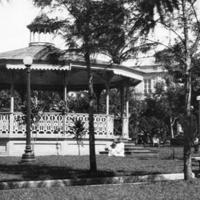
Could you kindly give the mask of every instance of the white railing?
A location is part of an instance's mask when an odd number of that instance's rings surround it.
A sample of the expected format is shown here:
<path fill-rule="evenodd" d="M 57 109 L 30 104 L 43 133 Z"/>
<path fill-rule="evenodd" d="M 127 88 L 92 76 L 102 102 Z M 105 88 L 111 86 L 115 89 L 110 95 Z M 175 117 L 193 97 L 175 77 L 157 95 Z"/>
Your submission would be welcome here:
<path fill-rule="evenodd" d="M 8 137 L 10 130 L 10 113 L 0 113 L 0 136 L 3 137 Z"/>
<path fill-rule="evenodd" d="M 82 113 L 70 113 L 63 115 L 57 112 L 44 112 L 40 120 L 32 126 L 32 138 L 67 138 L 74 137 L 68 132 L 70 127 L 74 125 L 73 119 L 80 119 L 84 124 L 85 129 L 88 133 L 88 114 Z M 22 113 L 13 113 L 15 114 L 7 113 L 0 113 L 0 137 L 13 137 L 24 138 L 26 133 L 26 126 L 24 122 L 23 117 L 24 117 Z M 114 118 L 112 115 L 98 114 L 94 114 L 94 125 L 96 138 L 113 138 L 114 122 Z M 88 134 L 85 135 L 86 138 L 88 138 Z"/>

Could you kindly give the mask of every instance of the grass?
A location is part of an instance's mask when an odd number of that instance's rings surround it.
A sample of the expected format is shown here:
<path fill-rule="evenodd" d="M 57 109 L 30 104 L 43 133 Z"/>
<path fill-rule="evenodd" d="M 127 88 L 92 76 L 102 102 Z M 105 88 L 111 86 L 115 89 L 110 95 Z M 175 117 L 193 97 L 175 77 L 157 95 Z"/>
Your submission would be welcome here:
<path fill-rule="evenodd" d="M 165 182 L 161 182 L 137 185 L 131 184 L 113 185 L 91 186 L 60 187 L 50 188 L 42 188 L 22 189 L 8 190 L 0 191 L 0 200 L 24 200 L 54 200 L 52 199 L 61 200 L 67 199 L 78 200 L 78 199 L 85 200 L 120 199 L 133 200 L 131 199 L 142 200 L 173 199 L 177 200 L 200 199 L 200 180 L 197 179 L 189 182 L 181 181 Z M 37 158 L 36 162 L 32 165 L 19 165 L 20 157 L 0 157 L 0 181 L 13 180 L 32 180 L 69 178 L 84 177 L 88 177 L 92 176 L 89 172 L 89 156 L 42 156 Z M 163 147 L 158 149 L 159 153 L 159 156 L 155 158 L 129 157 L 122 158 L 116 157 L 109 157 L 105 155 L 97 156 L 98 173 L 94 176 L 106 176 L 123 175 L 167 173 L 182 172 L 183 170 L 183 148 L 171 148 Z M 198 166 L 193 166 L 193 170 L 199 170 Z M 200 154 L 195 154 L 195 156 L 200 156 Z"/>
<path fill-rule="evenodd" d="M 109 157 L 106 155 L 101 155 L 97 156 L 97 162 L 98 170 L 97 174 L 93 175 L 89 173 L 89 156 L 41 156 L 36 158 L 36 162 L 31 165 L 20 165 L 19 162 L 21 158 L 17 157 L 0 157 L 0 181 L 15 180 L 33 180 L 56 179 L 64 179 L 81 177 L 102 176 L 111 176 L 134 175 L 154 174 L 165 173 L 174 173 L 183 171 L 182 148 L 174 148 L 174 152 L 172 148 L 159 148 L 159 156 L 155 158 L 133 157 Z M 194 170 L 198 170 L 198 165 L 193 167 Z M 173 156 L 173 151 L 174 153 L 175 156 Z"/>
<path fill-rule="evenodd" d="M 200 199 L 200 180 L 198 179 L 188 182 L 182 181 L 178 181 L 160 182 L 147 184 L 137 185 L 130 184 L 114 185 L 90 186 L 63 187 L 55 188 L 46 188 L 24 189 L 18 190 L 20 189 L 5 191 L 0 191 L 0 200 L 35 200 L 69 200 L 67 199 L 74 200 L 120 200 L 163 200 L 187 200 L 192 199 L 196 200 Z"/>

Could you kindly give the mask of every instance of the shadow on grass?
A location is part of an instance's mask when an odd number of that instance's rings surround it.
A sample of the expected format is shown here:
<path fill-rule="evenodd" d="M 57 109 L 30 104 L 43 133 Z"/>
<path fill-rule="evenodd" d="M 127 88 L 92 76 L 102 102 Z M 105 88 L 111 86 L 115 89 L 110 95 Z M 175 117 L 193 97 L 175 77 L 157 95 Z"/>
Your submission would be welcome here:
<path fill-rule="evenodd" d="M 160 174 L 160 172 L 135 171 L 127 171 L 121 170 L 115 171 L 107 170 L 109 171 L 103 170 L 98 170 L 95 174 L 90 172 L 89 170 L 74 169 L 69 167 L 64 167 L 50 166 L 33 164 L 29 165 L 15 164 L 8 165 L 4 164 L 0 164 L 0 174 L 4 173 L 7 175 L 0 179 L 0 182 L 5 181 L 21 181 L 36 180 L 40 180 L 61 179 L 67 179 L 88 178 L 106 177 L 123 176 L 143 175 L 152 174 Z"/>
<path fill-rule="evenodd" d="M 57 179 L 66 179 L 91 177 L 96 176 L 94 177 L 105 176 L 114 176 L 114 173 L 109 171 L 99 171 L 95 174 L 90 173 L 90 170 L 73 169 L 69 167 L 63 167 L 40 165 L 30 164 L 32 165 L 24 165 L 20 164 L 12 165 L 8 165 L 0 164 L 0 173 L 4 173 L 14 175 L 19 175 L 19 179 L 15 177 L 15 180 L 38 180 Z M 6 176 L 4 180 L 1 179 L 1 181 L 6 181 Z"/>

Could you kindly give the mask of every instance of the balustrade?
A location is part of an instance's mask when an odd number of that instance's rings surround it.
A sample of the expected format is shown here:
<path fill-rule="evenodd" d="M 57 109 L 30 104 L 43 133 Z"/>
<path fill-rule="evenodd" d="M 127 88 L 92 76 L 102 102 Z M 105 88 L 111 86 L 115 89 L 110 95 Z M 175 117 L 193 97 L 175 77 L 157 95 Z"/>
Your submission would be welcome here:
<path fill-rule="evenodd" d="M 0 133 L 1 137 L 7 137 L 9 135 L 10 129 L 10 122 L 9 124 L 10 120 L 10 113 L 0 113 Z"/>
<path fill-rule="evenodd" d="M 65 116 L 60 113 L 56 112 L 46 112 L 42 114 L 42 115 L 40 120 L 32 125 L 32 138 L 69 138 L 74 136 L 69 134 L 69 128 L 74 125 L 74 120 L 81 120 L 84 124 L 85 129 L 87 132 L 85 138 L 88 138 L 88 114 L 82 113 L 67 113 Z M 0 113 L 0 137 L 13 137 L 24 138 L 26 133 L 25 117 L 22 113 L 18 113 L 11 114 L 13 113 Z M 94 125 L 96 138 L 112 138 L 113 134 L 114 124 L 114 119 L 112 115 L 98 114 L 94 114 Z"/>

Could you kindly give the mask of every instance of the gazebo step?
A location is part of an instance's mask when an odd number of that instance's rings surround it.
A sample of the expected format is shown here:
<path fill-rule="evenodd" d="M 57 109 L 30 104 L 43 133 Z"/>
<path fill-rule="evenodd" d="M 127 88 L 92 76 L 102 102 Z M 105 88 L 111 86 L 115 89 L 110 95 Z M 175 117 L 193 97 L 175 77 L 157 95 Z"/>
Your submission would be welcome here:
<path fill-rule="evenodd" d="M 142 149 L 144 150 L 132 151 L 125 151 L 125 155 L 136 155 L 134 154 L 142 155 L 143 154 L 148 155 L 152 154 L 155 155 L 153 154 L 158 155 L 158 152 L 157 151 L 153 151 L 146 149 Z M 107 150 L 99 152 L 102 156 L 104 153 L 104 155 L 108 154 L 108 151 Z"/>
<path fill-rule="evenodd" d="M 158 153 L 147 149 L 142 149 L 144 150 L 125 150 L 125 153 Z"/>
<path fill-rule="evenodd" d="M 157 157 L 158 155 L 158 153 L 154 152 L 125 152 L 125 156 L 128 157 L 138 157 L 136 156 L 141 157 Z M 103 151 L 99 152 L 100 154 L 101 155 L 108 155 L 108 151 Z"/>
<path fill-rule="evenodd" d="M 108 151 L 100 151 L 99 154 L 103 155 L 107 155 L 108 153 Z"/>
<path fill-rule="evenodd" d="M 130 154 L 125 154 L 126 157 L 158 157 L 159 154 L 157 153 L 139 153 L 141 154 L 136 153 L 132 153 Z"/>
<path fill-rule="evenodd" d="M 125 144 L 125 150 L 143 150 L 145 148 L 136 147 L 126 146 Z"/>
<path fill-rule="evenodd" d="M 131 141 L 125 141 L 124 144 L 125 155 L 128 156 L 146 156 L 151 157 L 158 156 L 158 152 L 159 151 L 150 149 L 143 147 L 145 146 L 141 146 L 137 145 L 137 146 Z M 104 151 L 98 152 L 102 155 L 104 155 L 108 154 L 108 150 L 107 149 Z"/>

